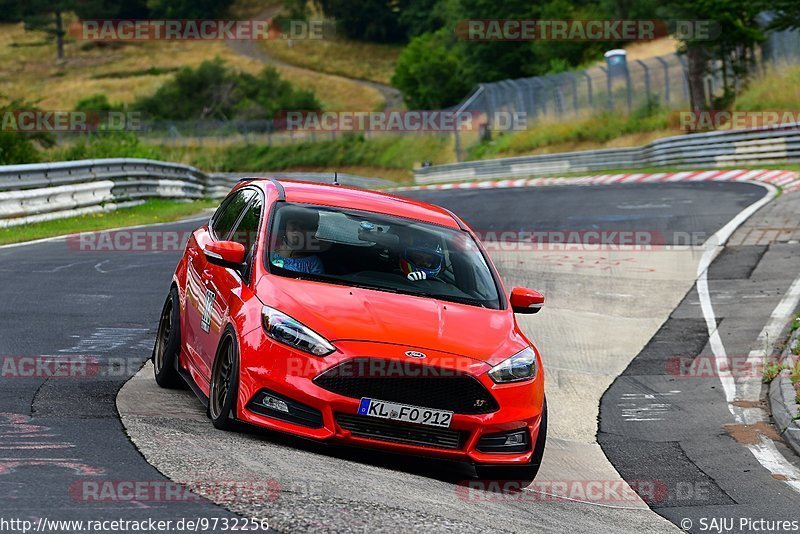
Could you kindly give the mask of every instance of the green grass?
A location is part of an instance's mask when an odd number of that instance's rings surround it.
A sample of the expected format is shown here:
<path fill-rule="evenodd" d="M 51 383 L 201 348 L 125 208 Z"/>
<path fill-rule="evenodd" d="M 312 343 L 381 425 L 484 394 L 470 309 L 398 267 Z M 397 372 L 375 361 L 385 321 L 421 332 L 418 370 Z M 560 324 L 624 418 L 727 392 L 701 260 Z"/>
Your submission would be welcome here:
<path fill-rule="evenodd" d="M 792 67 L 772 68 L 763 76 L 750 81 L 747 88 L 738 96 L 733 106 L 736 111 L 779 111 L 786 110 L 796 112 L 800 106 L 800 67 L 794 66 Z"/>
<path fill-rule="evenodd" d="M 108 212 L 92 214 L 0 229 L 0 244 L 10 244 L 75 233 L 174 221 L 189 217 L 200 213 L 206 209 L 216 207 L 218 201 L 202 200 L 187 202 L 163 199 L 152 199 L 138 206 Z"/>
<path fill-rule="evenodd" d="M 600 147 L 616 139 L 631 135 L 630 144 L 641 144 L 650 140 L 640 134 L 657 133 L 656 137 L 682 133 L 672 126 L 669 113 L 653 101 L 629 115 L 612 112 L 602 112 L 595 115 L 579 119 L 567 120 L 548 119 L 537 122 L 533 127 L 523 131 L 501 134 L 495 138 L 472 146 L 468 152 L 469 159 L 482 159 L 527 154 L 550 148 L 559 152 Z"/>
<path fill-rule="evenodd" d="M 359 135 L 344 136 L 332 141 L 278 145 L 244 145 L 198 150 L 190 154 L 183 150 L 182 156 L 190 159 L 192 164 L 207 171 L 222 171 L 257 172 L 315 168 L 335 170 L 345 167 L 379 168 L 404 171 L 409 179 L 411 170 L 425 160 L 438 164 L 452 161 L 452 136 L 426 135 L 409 135 L 395 136 L 382 135 L 367 139 Z"/>
<path fill-rule="evenodd" d="M 800 405 L 800 360 L 796 360 L 791 369 L 791 381 L 795 389 L 796 393 L 796 402 Z M 794 353 L 797 354 L 797 352 Z"/>
<path fill-rule="evenodd" d="M 786 367 L 785 365 L 780 363 L 777 361 L 766 362 L 763 371 L 762 383 L 769 383 L 773 381 Z"/>
<path fill-rule="evenodd" d="M 469 150 L 469 159 L 483 159 L 545 152 L 549 153 L 596 148 L 641 145 L 649 142 L 656 138 L 686 133 L 679 129 L 678 114 L 660 107 L 656 102 L 650 102 L 629 115 L 606 112 L 583 118 L 567 120 L 546 119 L 538 121 L 527 130 L 508 134 L 499 134 L 492 140 L 474 145 Z M 752 79 L 733 104 L 732 109 L 739 111 L 796 111 L 800 105 L 800 67 L 769 69 L 763 76 Z"/>

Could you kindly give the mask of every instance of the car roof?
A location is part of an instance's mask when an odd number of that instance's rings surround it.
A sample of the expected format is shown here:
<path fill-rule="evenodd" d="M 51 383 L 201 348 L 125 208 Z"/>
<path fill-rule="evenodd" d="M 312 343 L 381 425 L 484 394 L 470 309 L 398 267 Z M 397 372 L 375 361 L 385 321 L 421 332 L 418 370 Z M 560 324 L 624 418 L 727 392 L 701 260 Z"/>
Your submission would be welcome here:
<path fill-rule="evenodd" d="M 246 185 L 257 185 L 265 190 L 282 186 L 286 202 L 311 204 L 375 212 L 427 222 L 456 229 L 462 227 L 451 212 L 441 207 L 411 199 L 380 192 L 339 185 L 281 179 L 280 177 L 270 178 L 259 178 L 243 179 L 236 188 Z"/>

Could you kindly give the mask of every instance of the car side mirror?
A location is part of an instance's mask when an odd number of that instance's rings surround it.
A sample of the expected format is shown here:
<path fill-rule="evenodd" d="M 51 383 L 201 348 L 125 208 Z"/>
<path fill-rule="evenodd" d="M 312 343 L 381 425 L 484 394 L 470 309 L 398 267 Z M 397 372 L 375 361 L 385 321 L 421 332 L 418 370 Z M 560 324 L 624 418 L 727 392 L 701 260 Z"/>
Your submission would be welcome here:
<path fill-rule="evenodd" d="M 205 246 L 204 253 L 208 262 L 222 267 L 238 270 L 242 268 L 244 263 L 246 253 L 244 245 L 240 243 L 232 241 L 215 241 Z"/>
<path fill-rule="evenodd" d="M 539 312 L 544 304 L 545 298 L 542 294 L 534 290 L 522 287 L 516 287 L 512 289 L 510 297 L 510 304 L 514 313 L 531 314 Z"/>

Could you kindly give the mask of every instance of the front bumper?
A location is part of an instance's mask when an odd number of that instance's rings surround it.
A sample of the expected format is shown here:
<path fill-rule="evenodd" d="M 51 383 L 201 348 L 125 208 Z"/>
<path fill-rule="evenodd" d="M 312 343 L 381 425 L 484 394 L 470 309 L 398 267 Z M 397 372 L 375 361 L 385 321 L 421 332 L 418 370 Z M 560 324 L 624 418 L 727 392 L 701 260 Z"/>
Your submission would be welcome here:
<path fill-rule="evenodd" d="M 314 357 L 273 341 L 261 332 L 256 331 L 247 336 L 240 348 L 240 376 L 237 418 L 251 424 L 312 439 L 481 464 L 515 465 L 539 462 L 532 455 L 538 434 L 544 403 L 543 373 L 539 362 L 539 371 L 533 380 L 519 383 L 495 384 L 487 375 L 490 366 L 484 362 L 450 354 L 423 349 L 427 356 L 420 365 L 440 370 L 448 370 L 469 376 L 481 384 L 496 404 L 490 413 L 460 413 L 455 409 L 450 427 L 446 429 L 358 415 L 360 397 L 352 391 L 346 396 L 320 386 L 315 380 L 321 374 L 345 362 L 366 358 L 388 363 L 385 369 L 404 369 L 410 358 L 404 354 L 410 347 L 379 343 L 346 341 L 335 342 L 338 351 L 324 358 Z M 486 446 L 494 434 L 524 430 L 526 446 L 501 451 Z M 261 402 L 265 394 L 277 399 L 268 401 L 271 408 L 265 408 Z M 369 397 L 390 401 L 396 400 L 382 397 L 373 391 Z M 416 406 L 440 408 L 419 403 L 407 402 Z"/>

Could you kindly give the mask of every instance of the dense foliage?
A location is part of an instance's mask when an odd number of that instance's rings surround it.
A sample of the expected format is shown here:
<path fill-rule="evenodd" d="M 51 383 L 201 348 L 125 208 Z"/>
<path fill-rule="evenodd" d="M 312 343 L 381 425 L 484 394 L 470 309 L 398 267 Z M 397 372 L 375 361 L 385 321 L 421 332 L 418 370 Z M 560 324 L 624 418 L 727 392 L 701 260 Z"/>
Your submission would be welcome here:
<path fill-rule="evenodd" d="M 165 83 L 152 95 L 138 99 L 133 105 L 134 109 L 143 112 L 148 119 L 182 120 L 199 119 L 270 119 L 281 110 L 316 110 L 321 108 L 312 91 L 296 89 L 288 82 L 282 79 L 274 68 L 266 67 L 256 76 L 231 70 L 220 58 L 202 62 L 197 68 L 185 67 L 178 71 L 174 78 Z"/>

